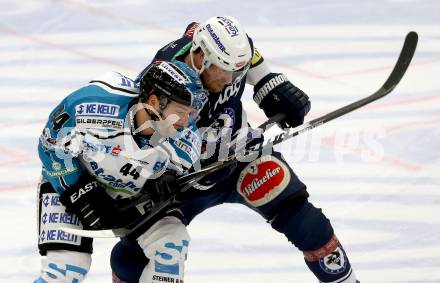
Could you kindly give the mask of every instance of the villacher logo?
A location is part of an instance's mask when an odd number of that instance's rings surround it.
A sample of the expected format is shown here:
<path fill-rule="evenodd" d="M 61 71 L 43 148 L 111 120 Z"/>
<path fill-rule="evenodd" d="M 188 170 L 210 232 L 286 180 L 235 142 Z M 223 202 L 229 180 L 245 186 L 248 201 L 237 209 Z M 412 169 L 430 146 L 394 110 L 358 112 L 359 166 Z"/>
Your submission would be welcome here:
<path fill-rule="evenodd" d="M 271 201 L 285 189 L 290 180 L 290 173 L 286 165 L 275 157 L 271 156 L 266 156 L 251 162 L 241 173 L 237 185 L 238 192 L 251 204 L 255 206 L 261 206 Z"/>
<path fill-rule="evenodd" d="M 274 169 L 267 169 L 265 174 L 263 177 L 259 178 L 254 178 L 251 183 L 244 187 L 243 192 L 247 197 L 251 196 L 254 192 L 266 183 L 272 178 L 276 178 L 279 173 L 280 173 L 281 169 L 282 168 L 278 167 Z"/>

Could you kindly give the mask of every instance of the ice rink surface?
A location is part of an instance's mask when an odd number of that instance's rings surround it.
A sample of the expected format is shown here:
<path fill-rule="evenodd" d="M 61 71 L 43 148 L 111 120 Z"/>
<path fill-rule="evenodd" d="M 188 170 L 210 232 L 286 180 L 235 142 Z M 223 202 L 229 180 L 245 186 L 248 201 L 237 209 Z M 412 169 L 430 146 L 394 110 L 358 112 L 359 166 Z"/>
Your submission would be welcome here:
<path fill-rule="evenodd" d="M 113 1 L 36 0 L 26 1 L 2 0 L 0 12 L 0 196 L 0 218 L 2 230 L 0 234 L 0 282 L 30 282 L 38 276 L 40 259 L 37 251 L 36 210 L 36 185 L 41 171 L 36 149 L 38 137 L 51 110 L 66 95 L 103 72 L 114 70 L 134 76 L 152 57 L 157 49 L 179 36 L 190 21 L 200 21 L 215 15 L 232 15 L 238 18 L 274 71 L 284 73 L 312 98 L 312 110 L 307 119 L 311 119 L 372 93 L 384 82 L 398 56 L 405 34 L 411 30 L 418 31 L 420 38 L 418 49 L 407 74 L 392 94 L 369 106 L 325 125 L 284 144 L 279 148 L 299 176 L 308 186 L 312 202 L 326 212 L 349 255 L 354 269 L 362 283 L 399 283 L 440 282 L 440 5 L 437 1 L 396 0 L 390 1 L 232 1 L 193 0 L 179 1 Z M 192 238 L 184 281 L 194 283 L 258 283 L 317 282 L 304 264 L 302 256 L 282 235 L 278 234 L 254 212 L 237 205 L 221 205 L 200 215 L 188 228 Z M 97 239 L 92 267 L 86 282 L 110 283 L 109 253 L 116 239 Z M 264 120 L 264 115 L 252 100 L 252 88 L 248 88 L 244 100 L 249 119 L 254 124 Z"/>

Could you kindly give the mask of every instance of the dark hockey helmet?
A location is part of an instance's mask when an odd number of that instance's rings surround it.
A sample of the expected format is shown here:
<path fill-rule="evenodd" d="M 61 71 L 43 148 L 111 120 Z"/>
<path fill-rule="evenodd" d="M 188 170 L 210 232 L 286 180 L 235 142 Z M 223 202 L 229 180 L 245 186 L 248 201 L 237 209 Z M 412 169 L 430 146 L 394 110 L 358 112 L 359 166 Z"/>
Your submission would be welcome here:
<path fill-rule="evenodd" d="M 151 90 L 154 90 L 156 95 L 159 97 L 161 111 L 166 107 L 170 100 L 189 106 L 193 107 L 195 111 L 192 115 L 192 119 L 195 119 L 207 100 L 207 93 L 204 88 L 198 74 L 185 63 L 175 60 L 170 61 L 157 61 L 152 63 L 139 75 L 140 79 L 140 91 L 142 96 L 146 99 L 151 95 Z"/>

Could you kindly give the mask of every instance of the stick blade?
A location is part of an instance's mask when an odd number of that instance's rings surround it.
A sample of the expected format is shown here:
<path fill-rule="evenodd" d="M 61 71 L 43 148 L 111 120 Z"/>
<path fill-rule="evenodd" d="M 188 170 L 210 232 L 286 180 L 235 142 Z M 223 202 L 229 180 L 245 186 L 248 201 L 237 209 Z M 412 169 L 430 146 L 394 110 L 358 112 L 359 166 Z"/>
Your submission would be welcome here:
<path fill-rule="evenodd" d="M 386 94 L 392 91 L 397 85 L 403 77 L 411 62 L 415 52 L 417 46 L 418 40 L 418 35 L 415 31 L 410 31 L 406 36 L 403 47 L 396 64 L 395 64 L 394 68 L 384 84 L 383 84 L 382 88 Z"/>
<path fill-rule="evenodd" d="M 127 229 L 123 228 L 119 229 L 97 230 L 85 230 L 66 227 L 61 227 L 60 229 L 65 232 L 76 235 L 84 237 L 93 238 L 111 238 L 122 237 L 126 235 L 128 231 Z"/>

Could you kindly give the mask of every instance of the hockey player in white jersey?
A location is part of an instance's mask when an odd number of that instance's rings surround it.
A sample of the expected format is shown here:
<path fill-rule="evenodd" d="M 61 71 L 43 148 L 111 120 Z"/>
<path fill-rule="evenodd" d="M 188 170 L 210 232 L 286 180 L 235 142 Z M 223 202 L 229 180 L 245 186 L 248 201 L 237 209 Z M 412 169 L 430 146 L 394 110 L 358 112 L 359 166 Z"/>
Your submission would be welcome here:
<path fill-rule="evenodd" d="M 69 234 L 59 230 L 61 226 L 90 229 L 112 228 L 129 224 L 137 219 L 145 211 L 179 188 L 173 183 L 176 175 L 184 174 L 200 156 L 200 137 L 194 125 L 194 119 L 206 100 L 206 93 L 197 74 L 184 63 L 176 61 L 153 62 L 141 75 L 138 83 L 118 73 L 110 72 L 67 96 L 51 113 L 40 140 L 38 150 L 43 166 L 38 195 L 39 236 L 38 249 L 43 257 L 40 277 L 33 282 L 39 283 L 66 282 L 82 282 L 89 270 L 91 263 L 92 239 Z M 183 268 L 189 237 L 180 219 L 178 210 L 171 210 L 155 218 L 153 225 L 137 232 L 137 241 L 147 257 L 151 259 L 151 264 L 145 267 L 141 276 L 141 282 L 151 282 L 164 277 L 177 281 L 183 279 Z M 122 205 L 141 193 L 149 196 L 142 204 L 130 210 L 121 210 Z"/>

